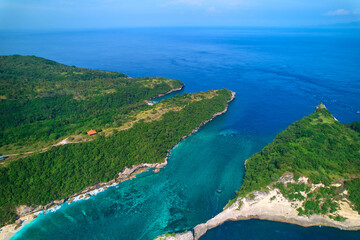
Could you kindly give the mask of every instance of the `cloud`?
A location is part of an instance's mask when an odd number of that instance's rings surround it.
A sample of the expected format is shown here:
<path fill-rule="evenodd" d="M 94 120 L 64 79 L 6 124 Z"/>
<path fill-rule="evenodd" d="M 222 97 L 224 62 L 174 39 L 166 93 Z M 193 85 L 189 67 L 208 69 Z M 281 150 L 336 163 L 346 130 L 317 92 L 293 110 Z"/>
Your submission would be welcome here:
<path fill-rule="evenodd" d="M 342 16 L 351 14 L 351 12 L 347 10 L 343 9 L 338 9 L 336 10 L 327 12 L 325 15 L 330 16 Z"/>

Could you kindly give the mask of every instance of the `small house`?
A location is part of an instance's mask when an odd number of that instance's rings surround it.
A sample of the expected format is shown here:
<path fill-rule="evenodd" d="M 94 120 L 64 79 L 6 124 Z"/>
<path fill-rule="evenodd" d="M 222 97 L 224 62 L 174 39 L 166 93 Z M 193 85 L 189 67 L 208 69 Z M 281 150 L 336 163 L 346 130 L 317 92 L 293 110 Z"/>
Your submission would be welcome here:
<path fill-rule="evenodd" d="M 96 131 L 91 129 L 91 130 L 86 133 L 90 136 L 92 136 L 98 133 Z"/>

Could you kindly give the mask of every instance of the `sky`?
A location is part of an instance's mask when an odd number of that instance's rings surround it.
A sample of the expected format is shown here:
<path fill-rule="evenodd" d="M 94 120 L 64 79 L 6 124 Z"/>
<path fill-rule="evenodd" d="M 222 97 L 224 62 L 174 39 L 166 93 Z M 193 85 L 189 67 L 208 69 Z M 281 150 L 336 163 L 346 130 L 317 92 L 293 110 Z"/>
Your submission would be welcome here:
<path fill-rule="evenodd" d="M 176 26 L 182 27 L 213 26 L 228 26 L 295 27 L 325 25 L 354 22 L 360 22 L 360 0 L 0 0 L 0 29 L 12 30 L 21 29 L 101 29 L 131 27 L 153 27 Z"/>

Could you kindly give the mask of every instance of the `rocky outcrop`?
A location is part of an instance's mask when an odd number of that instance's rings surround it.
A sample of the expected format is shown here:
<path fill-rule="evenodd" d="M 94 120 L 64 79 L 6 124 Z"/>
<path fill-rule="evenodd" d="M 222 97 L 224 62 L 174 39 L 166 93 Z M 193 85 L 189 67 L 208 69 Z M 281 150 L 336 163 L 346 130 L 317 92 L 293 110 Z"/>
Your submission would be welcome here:
<path fill-rule="evenodd" d="M 24 216 L 27 215 L 35 210 L 35 207 L 25 206 L 27 205 L 22 205 L 18 207 L 17 206 L 16 213 L 16 214 L 20 216 Z"/>
<path fill-rule="evenodd" d="M 348 201 L 339 201 L 340 208 L 337 213 L 345 218 L 345 220 L 341 222 L 330 218 L 326 215 L 319 215 L 315 214 L 310 216 L 299 216 L 295 206 L 302 205 L 303 202 L 299 200 L 291 201 L 285 198 L 278 189 L 274 188 L 267 192 L 253 191 L 254 198 L 239 198 L 229 207 L 225 209 L 213 218 L 204 223 L 195 226 L 193 230 L 193 237 L 196 240 L 203 236 L 207 231 L 220 225 L 227 221 L 233 221 L 253 219 L 258 219 L 282 222 L 294 224 L 306 227 L 313 226 L 326 226 L 339 228 L 345 230 L 360 230 L 360 217 L 359 213 L 353 210 Z M 293 178 L 291 174 L 286 174 L 278 180 L 278 182 L 289 183 L 307 183 L 307 178 L 301 176 L 296 182 Z M 313 184 L 312 188 L 324 186 L 321 184 Z"/>

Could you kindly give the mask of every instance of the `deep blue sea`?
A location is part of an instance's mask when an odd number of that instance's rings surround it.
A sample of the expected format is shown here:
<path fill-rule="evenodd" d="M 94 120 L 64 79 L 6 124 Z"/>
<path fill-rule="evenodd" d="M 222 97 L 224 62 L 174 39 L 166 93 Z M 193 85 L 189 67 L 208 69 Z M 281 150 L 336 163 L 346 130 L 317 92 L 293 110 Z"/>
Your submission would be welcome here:
<path fill-rule="evenodd" d="M 150 171 L 143 173 L 133 180 L 124 182 L 89 199 L 63 205 L 59 210 L 40 216 L 17 233 L 12 239 L 151 239 L 166 232 L 183 231 L 205 221 L 219 213 L 227 202 L 235 196 L 235 191 L 241 186 L 245 160 L 261 149 L 290 124 L 313 112 L 318 103 L 323 102 L 340 122 L 360 121 L 360 29 L 292 29 L 226 28 L 138 28 L 110 30 L 46 32 L 0 32 L 0 55 L 15 54 L 42 56 L 65 64 L 89 68 L 122 72 L 132 77 L 141 76 L 161 76 L 178 79 L 186 83 L 185 92 L 194 92 L 220 88 L 227 88 L 237 92 L 236 99 L 230 104 L 228 112 L 206 125 L 198 132 L 179 144 L 172 152 L 168 165 L 157 174 Z M 203 239 L 360 239 L 360 231 L 349 232 L 331 228 L 305 228 L 289 224 L 256 220 L 229 222 L 207 233 Z M 222 189 L 222 194 L 217 193 L 216 189 Z"/>

